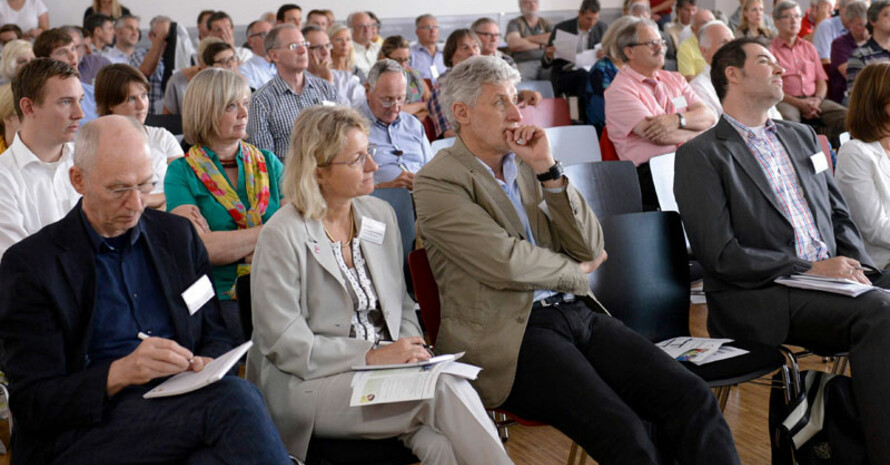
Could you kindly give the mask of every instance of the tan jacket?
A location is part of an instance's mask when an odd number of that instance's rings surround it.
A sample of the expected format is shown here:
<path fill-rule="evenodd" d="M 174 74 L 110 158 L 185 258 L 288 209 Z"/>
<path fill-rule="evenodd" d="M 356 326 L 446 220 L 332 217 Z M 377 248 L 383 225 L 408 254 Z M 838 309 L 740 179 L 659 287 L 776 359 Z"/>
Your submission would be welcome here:
<path fill-rule="evenodd" d="M 354 306 L 320 221 L 304 219 L 290 203 L 283 206 L 264 227 L 257 244 L 251 272 L 251 288 L 254 331 L 252 339 L 255 344 L 248 354 L 248 379 L 255 383 L 263 394 L 273 420 L 289 452 L 304 459 L 314 424 L 317 391 L 322 378 L 350 371 L 352 366 L 365 364 L 365 353 L 372 348 L 372 342 L 349 337 Z M 407 294 L 403 274 L 403 255 L 398 226 L 393 209 L 382 200 L 367 196 L 354 199 L 353 206 L 357 231 L 361 231 L 362 218 L 366 216 L 386 224 L 386 228 L 382 245 L 362 240 L 361 247 L 392 339 L 421 335 L 414 311 L 414 303 Z"/>
<path fill-rule="evenodd" d="M 579 193 L 569 184 L 562 193 L 545 193 L 529 167 L 516 158 L 519 171 L 518 182 L 523 202 L 537 246 L 528 241 L 512 203 L 492 175 L 458 138 L 453 147 L 441 150 L 417 175 L 413 186 L 420 231 L 440 292 L 442 319 L 436 347 L 437 352 L 467 351 L 466 362 L 484 367 L 475 386 L 487 408 L 496 407 L 504 402 L 511 390 L 519 351 L 536 288 L 591 296 L 586 275 L 581 272 L 578 262 L 593 260 L 603 250 L 603 239 L 598 221 Z"/>

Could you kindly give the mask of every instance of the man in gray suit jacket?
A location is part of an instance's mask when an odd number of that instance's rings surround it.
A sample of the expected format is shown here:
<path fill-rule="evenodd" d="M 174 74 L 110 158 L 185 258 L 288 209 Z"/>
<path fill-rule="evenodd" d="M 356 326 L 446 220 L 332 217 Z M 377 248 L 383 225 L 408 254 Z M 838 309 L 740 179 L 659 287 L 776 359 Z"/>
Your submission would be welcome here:
<path fill-rule="evenodd" d="M 789 343 L 831 352 L 849 351 L 854 373 L 853 383 L 867 440 L 870 463 L 890 463 L 890 442 L 885 440 L 890 429 L 890 405 L 886 393 L 890 380 L 890 295 L 871 291 L 855 299 L 823 292 L 789 288 L 773 283 L 776 278 L 800 273 L 870 282 L 867 273 L 880 287 L 887 287 L 887 278 L 875 269 L 863 246 L 860 235 L 836 186 L 813 129 L 801 124 L 770 120 L 766 112 L 782 98 L 782 69 L 768 49 L 751 39 L 737 39 L 725 45 L 713 57 L 711 77 L 725 113 L 715 127 L 682 146 L 677 152 L 674 191 L 694 251 L 705 269 L 704 283 L 709 305 L 708 325 L 711 336 L 752 340 L 775 345 Z"/>
<path fill-rule="evenodd" d="M 702 381 L 639 335 L 605 314 L 590 292 L 586 275 L 606 259 L 600 227 L 592 211 L 555 162 L 545 131 L 533 126 L 521 126 L 515 88 L 519 73 L 497 57 L 483 56 L 469 59 L 452 69 L 442 89 L 443 106 L 459 136 L 452 148 L 442 150 L 416 175 L 414 193 L 421 234 L 440 290 L 443 316 L 436 348 L 444 352 L 465 351 L 467 360 L 484 368 L 476 385 L 486 407 L 502 407 L 525 418 L 551 423 L 577 442 L 601 464 L 661 464 L 661 451 L 648 435 L 644 421 L 655 424 L 658 434 L 684 464 L 739 464 L 732 438 L 713 395 Z"/>

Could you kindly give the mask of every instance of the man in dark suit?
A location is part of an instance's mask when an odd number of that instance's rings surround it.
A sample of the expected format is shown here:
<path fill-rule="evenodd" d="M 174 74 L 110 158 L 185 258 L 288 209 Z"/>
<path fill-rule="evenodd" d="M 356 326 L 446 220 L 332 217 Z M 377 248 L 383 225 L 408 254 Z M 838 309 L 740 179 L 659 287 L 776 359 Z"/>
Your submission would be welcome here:
<path fill-rule="evenodd" d="M 147 138 L 141 124 L 130 118 L 108 115 L 79 129 L 70 180 L 83 199 L 63 218 L 10 248 L 0 264 L 0 339 L 5 350 L 2 365 L 11 382 L 10 404 L 15 421 L 12 464 L 163 463 L 245 463 L 286 464 L 290 461 L 256 388 L 233 375 L 202 389 L 179 396 L 147 400 L 141 396 L 165 377 L 187 371 L 198 371 L 234 345 L 222 327 L 217 300 L 208 280 L 211 265 L 199 237 L 186 219 L 144 208 L 155 181 Z M 183 292 L 205 283 L 208 298 L 196 299 Z"/>
<path fill-rule="evenodd" d="M 607 25 L 598 21 L 600 9 L 600 4 L 598 0 L 583 0 L 579 10 L 578 17 L 561 22 L 556 25 L 550 36 L 546 53 L 542 59 L 542 65 L 544 69 L 552 67 L 551 80 L 556 94 L 566 94 L 584 99 L 587 73 L 583 68 L 576 67 L 574 63 L 560 58 L 554 58 L 554 43 L 558 29 L 578 36 L 576 54 L 591 49 L 600 42 L 607 29 Z M 579 101 L 579 108 L 586 109 L 586 101 Z M 582 120 L 586 112 L 581 110 Z M 601 52 L 598 58 L 602 56 Z"/>
<path fill-rule="evenodd" d="M 766 112 L 783 97 L 782 70 L 769 50 L 753 39 L 737 39 L 723 46 L 713 57 L 711 78 L 725 112 L 715 127 L 680 147 L 676 157 L 674 191 L 694 252 L 705 269 L 704 283 L 709 305 L 708 325 L 711 336 L 753 340 L 775 345 L 788 343 L 830 352 L 849 351 L 854 376 L 853 384 L 866 436 L 870 463 L 890 463 L 890 443 L 886 439 L 890 426 L 890 404 L 886 395 L 890 379 L 890 295 L 873 291 L 854 299 L 824 292 L 789 288 L 774 283 L 775 278 L 802 273 L 869 283 L 869 274 L 878 286 L 887 287 L 888 279 L 872 265 L 812 129 L 797 123 L 770 120 Z"/>

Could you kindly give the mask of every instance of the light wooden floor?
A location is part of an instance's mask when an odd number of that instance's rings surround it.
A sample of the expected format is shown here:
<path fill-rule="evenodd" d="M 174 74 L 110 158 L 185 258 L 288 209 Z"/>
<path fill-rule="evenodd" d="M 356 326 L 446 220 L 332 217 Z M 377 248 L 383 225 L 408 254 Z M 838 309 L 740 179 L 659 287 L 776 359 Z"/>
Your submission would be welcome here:
<path fill-rule="evenodd" d="M 767 431 L 767 412 L 769 388 L 765 386 L 747 383 L 733 389 L 724 414 L 733 433 L 743 465 L 765 465 L 769 463 L 769 441 Z M 527 427 L 518 425 L 510 428 L 510 438 L 506 445 L 508 452 L 517 465 L 557 465 L 566 463 L 570 444 L 570 440 L 552 427 Z M 691 309 L 691 330 L 694 336 L 706 336 L 705 323 L 707 309 L 705 305 L 693 305 Z M 801 369 L 821 369 L 827 371 L 829 366 L 814 356 L 801 360 Z M 4 424 L 0 424 L 0 438 L 8 445 L 7 429 Z M 8 456 L 0 456 L 0 465 L 8 465 L 9 460 Z M 587 464 L 596 463 L 588 458 Z"/>

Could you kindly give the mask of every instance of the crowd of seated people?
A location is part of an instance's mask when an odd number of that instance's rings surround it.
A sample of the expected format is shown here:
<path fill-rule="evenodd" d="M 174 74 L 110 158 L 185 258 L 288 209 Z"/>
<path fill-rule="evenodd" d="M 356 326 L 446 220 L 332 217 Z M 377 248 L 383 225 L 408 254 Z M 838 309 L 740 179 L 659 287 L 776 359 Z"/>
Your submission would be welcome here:
<path fill-rule="evenodd" d="M 555 426 L 601 463 L 739 464 L 733 437 L 707 384 L 609 315 L 589 291 L 587 276 L 609 257 L 599 220 L 558 161 L 547 132 L 521 120 L 543 100 L 542 92 L 517 87 L 531 80 L 578 105 L 573 123 L 595 126 L 621 159 L 635 164 L 645 210 L 660 208 L 648 160 L 676 152 L 676 197 L 693 252 L 703 265 L 711 336 L 825 347 L 850 354 L 870 462 L 890 464 L 890 411 L 880 399 L 890 384 L 887 361 L 890 299 L 877 292 L 852 302 L 777 286 L 774 278 L 802 272 L 890 287 L 881 271 L 890 264 L 890 27 L 890 0 L 814 0 L 806 11 L 794 1 L 741 0 L 731 17 L 688 1 L 629 0 L 609 22 L 599 0 L 582 0 L 568 18 L 543 17 L 539 0 L 517 0 L 518 15 L 507 23 L 481 16 L 443 32 L 434 13 L 413 18 L 415 37 L 388 34 L 373 11 L 356 11 L 338 20 L 329 9 L 306 12 L 292 2 L 248 19 L 209 9 L 197 14 L 197 36 L 160 10 L 146 22 L 116 0 L 90 1 L 81 25 L 53 27 L 44 0 L 0 0 L 0 370 L 11 380 L 11 410 L 16 419 L 12 463 L 119 463 L 125 455 L 156 456 L 161 463 L 282 463 L 305 460 L 311 438 L 370 439 L 398 437 L 423 463 L 512 463 L 485 411 L 496 407 Z M 432 400 L 350 408 L 352 366 L 420 362 L 432 357 L 404 280 L 399 223 L 391 206 L 368 195 L 389 188 L 407 189 L 414 199 L 417 233 L 440 285 L 443 320 L 436 351 L 466 352 L 465 361 L 484 368 L 476 382 L 444 374 Z M 143 394 L 174 373 L 196 371 L 248 338 L 255 344 L 247 355 L 246 380 L 228 376 L 213 386 L 184 395 L 155 415 Z M 238 281 L 250 275 L 253 334 L 245 333 Z M 835 174 L 810 157 L 821 154 L 817 133 L 839 148 Z M 159 414 L 184 416 L 180 426 L 135 442 L 164 423 Z M 231 445 L 231 434 L 257 437 L 243 448 Z M 431 142 L 448 136 L 454 145 L 433 153 Z"/>

